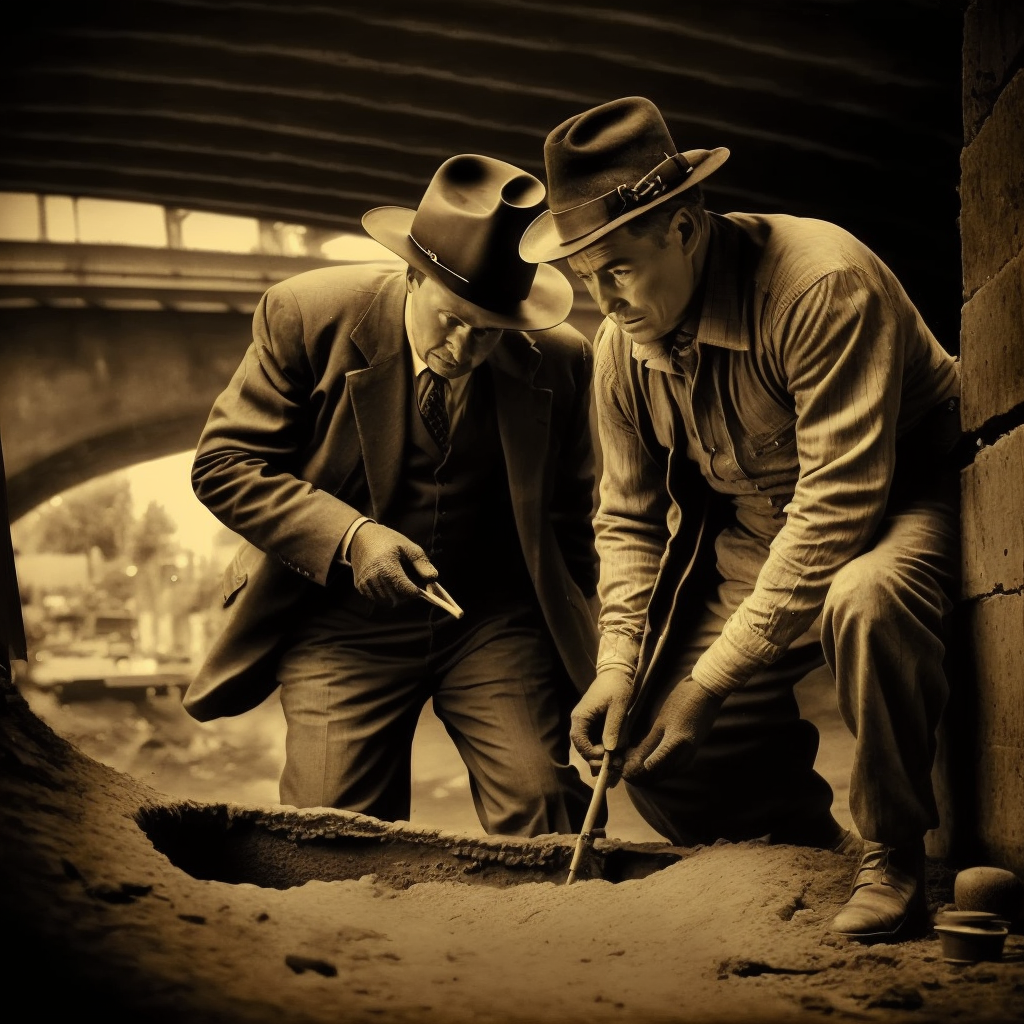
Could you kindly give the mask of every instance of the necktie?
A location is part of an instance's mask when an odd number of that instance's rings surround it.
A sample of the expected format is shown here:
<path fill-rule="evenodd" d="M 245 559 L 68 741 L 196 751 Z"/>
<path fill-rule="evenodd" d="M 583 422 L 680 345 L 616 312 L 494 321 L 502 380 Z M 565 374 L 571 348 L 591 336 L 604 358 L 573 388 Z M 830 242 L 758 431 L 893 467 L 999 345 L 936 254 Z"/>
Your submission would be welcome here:
<path fill-rule="evenodd" d="M 419 408 L 424 424 L 441 451 L 446 452 L 448 448 L 450 424 L 446 403 L 446 379 L 428 368 L 420 373 Z"/>

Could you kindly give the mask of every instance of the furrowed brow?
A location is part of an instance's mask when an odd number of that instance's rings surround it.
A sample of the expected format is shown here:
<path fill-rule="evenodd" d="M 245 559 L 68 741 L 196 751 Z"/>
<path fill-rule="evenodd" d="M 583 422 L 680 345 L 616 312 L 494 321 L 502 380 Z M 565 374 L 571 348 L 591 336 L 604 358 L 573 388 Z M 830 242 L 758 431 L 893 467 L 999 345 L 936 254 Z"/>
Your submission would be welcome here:
<path fill-rule="evenodd" d="M 584 253 L 579 254 L 581 263 L 585 269 L 576 270 L 577 276 L 591 276 L 595 274 L 607 273 L 629 264 L 629 260 L 625 257 L 612 254 L 603 259 L 603 253 L 597 252 L 592 257 Z"/>

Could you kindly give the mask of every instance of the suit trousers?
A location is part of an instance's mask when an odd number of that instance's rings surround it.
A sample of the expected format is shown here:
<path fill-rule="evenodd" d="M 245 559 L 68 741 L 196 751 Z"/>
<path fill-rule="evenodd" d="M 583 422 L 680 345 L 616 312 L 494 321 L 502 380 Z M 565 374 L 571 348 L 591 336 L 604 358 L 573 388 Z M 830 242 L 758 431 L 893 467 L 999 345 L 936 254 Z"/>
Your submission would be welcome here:
<path fill-rule="evenodd" d="M 419 714 L 429 699 L 467 767 L 477 816 L 487 833 L 525 836 L 578 831 L 593 792 L 569 763 L 568 715 L 575 693 L 537 611 L 520 609 L 472 621 L 456 620 L 440 609 L 417 603 L 416 607 L 365 614 L 334 605 L 309 616 L 281 660 L 278 673 L 286 725 L 286 760 L 280 784 L 281 803 L 296 806 L 328 806 L 360 812 L 386 820 L 408 820 L 410 812 L 412 742 Z"/>
<path fill-rule="evenodd" d="M 675 843 L 690 845 L 724 839 L 737 841 L 771 834 L 774 841 L 804 841 L 807 826 L 829 812 L 832 789 L 813 769 L 819 738 L 814 725 L 801 719 L 792 686 L 824 661 L 835 678 L 840 715 L 856 739 L 850 789 L 851 814 L 862 838 L 895 846 L 919 842 L 925 831 L 939 823 L 931 778 L 936 729 L 949 692 L 944 669 L 943 623 L 951 609 L 959 557 L 959 515 L 950 499 L 917 498 L 891 504 L 870 548 L 846 564 L 831 582 L 820 621 L 820 641 L 790 649 L 779 661 L 758 671 L 746 687 L 729 695 L 708 737 L 689 766 L 659 783 L 627 786 L 632 801 L 651 826 Z M 667 680 L 685 679 L 699 656 L 720 633 L 730 609 L 710 600 L 699 620 L 675 650 Z M 636 742 L 665 698 L 655 699 L 631 739 Z"/>

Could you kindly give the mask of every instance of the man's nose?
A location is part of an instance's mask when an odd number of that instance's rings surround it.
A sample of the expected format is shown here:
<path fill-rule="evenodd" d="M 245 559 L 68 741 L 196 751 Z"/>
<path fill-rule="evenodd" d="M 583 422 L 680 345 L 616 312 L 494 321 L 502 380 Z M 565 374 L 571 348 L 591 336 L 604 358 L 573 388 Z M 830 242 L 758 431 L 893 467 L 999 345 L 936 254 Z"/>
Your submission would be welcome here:
<path fill-rule="evenodd" d="M 472 341 L 473 333 L 472 328 L 467 325 L 459 325 L 452 328 L 448 333 L 447 340 L 453 351 L 458 355 L 464 354 L 468 349 Z"/>
<path fill-rule="evenodd" d="M 598 283 L 596 299 L 599 308 L 603 315 L 608 316 L 623 305 L 624 301 L 615 287 L 609 284 L 602 283 Z"/>

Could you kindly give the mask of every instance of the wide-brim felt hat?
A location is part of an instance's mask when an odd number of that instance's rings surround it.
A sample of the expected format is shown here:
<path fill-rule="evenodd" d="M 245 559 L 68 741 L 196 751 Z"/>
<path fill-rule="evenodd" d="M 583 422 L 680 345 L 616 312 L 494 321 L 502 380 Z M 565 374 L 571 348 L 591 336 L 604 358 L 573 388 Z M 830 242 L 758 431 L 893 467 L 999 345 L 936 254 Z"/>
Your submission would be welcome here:
<path fill-rule="evenodd" d="M 545 208 L 546 187 L 538 178 L 507 162 L 476 154 L 461 154 L 446 160 L 433 176 L 416 210 L 391 206 L 374 208 L 362 216 L 362 225 L 369 235 L 472 307 L 474 326 L 534 331 L 546 330 L 563 322 L 573 306 L 573 288 L 564 275 L 555 268 L 526 262 L 519 256 L 519 244 L 526 228 Z"/>
<path fill-rule="evenodd" d="M 608 233 L 697 184 L 718 169 L 729 156 L 728 148 L 694 149 L 678 153 L 660 110 L 648 99 L 633 96 L 611 101 L 569 118 L 549 133 L 544 149 L 549 209 L 538 215 L 526 231 L 519 248 L 522 258 L 530 263 L 549 263 L 583 250 Z"/>

